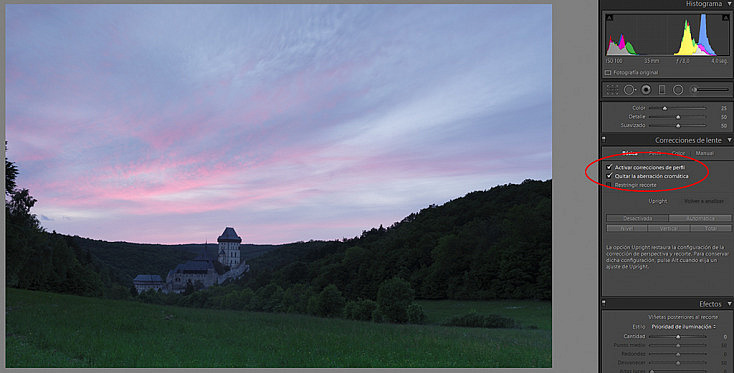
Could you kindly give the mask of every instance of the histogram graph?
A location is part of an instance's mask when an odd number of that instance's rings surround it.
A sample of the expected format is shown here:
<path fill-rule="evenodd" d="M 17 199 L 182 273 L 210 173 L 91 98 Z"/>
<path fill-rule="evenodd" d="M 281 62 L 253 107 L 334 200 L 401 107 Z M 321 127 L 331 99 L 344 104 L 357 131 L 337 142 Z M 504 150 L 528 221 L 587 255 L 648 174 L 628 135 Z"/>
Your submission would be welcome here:
<path fill-rule="evenodd" d="M 731 27 L 729 14 L 713 13 L 702 14 L 604 14 L 605 53 L 607 56 L 618 55 L 664 56 L 730 56 L 731 42 Z"/>

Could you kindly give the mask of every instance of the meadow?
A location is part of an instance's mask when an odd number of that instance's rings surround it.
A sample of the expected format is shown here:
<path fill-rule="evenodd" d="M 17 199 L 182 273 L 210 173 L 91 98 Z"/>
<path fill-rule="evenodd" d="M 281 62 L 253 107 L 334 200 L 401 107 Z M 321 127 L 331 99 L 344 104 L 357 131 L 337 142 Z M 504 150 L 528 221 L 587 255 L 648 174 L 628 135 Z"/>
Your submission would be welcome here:
<path fill-rule="evenodd" d="M 184 308 L 6 288 L 6 367 L 551 367 L 551 302 L 514 301 L 419 301 L 428 316 L 427 325 L 403 325 L 320 318 L 301 315 Z M 491 329 L 436 326 L 447 318 L 469 312 L 492 313 L 514 318 L 525 327 L 533 325 L 539 329 Z"/>

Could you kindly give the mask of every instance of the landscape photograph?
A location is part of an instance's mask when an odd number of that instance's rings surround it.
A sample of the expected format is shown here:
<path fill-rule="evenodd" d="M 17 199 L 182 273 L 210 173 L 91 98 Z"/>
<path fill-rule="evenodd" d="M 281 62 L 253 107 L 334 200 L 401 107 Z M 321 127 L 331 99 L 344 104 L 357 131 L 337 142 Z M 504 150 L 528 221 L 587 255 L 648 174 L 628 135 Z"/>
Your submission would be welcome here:
<path fill-rule="evenodd" d="M 551 367 L 552 335 L 551 163 L 552 63 L 551 5 L 545 4 L 5 4 L 5 368 L 493 368 Z"/>

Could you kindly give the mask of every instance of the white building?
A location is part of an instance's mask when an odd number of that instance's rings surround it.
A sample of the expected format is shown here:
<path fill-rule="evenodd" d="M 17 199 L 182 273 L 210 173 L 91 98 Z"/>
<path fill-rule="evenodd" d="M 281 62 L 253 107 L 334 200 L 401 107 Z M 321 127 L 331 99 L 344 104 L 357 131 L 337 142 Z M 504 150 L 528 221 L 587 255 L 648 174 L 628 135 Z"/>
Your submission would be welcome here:
<path fill-rule="evenodd" d="M 165 287 L 165 283 L 159 275 L 139 275 L 132 281 L 138 293 L 142 293 L 148 290 L 152 290 L 157 291 L 162 289 Z"/>
<path fill-rule="evenodd" d="M 222 264 L 231 268 L 239 267 L 240 261 L 240 252 L 239 248 L 242 241 L 241 237 L 238 236 L 232 227 L 226 227 L 222 235 L 218 237 L 219 248 L 218 261 Z"/>

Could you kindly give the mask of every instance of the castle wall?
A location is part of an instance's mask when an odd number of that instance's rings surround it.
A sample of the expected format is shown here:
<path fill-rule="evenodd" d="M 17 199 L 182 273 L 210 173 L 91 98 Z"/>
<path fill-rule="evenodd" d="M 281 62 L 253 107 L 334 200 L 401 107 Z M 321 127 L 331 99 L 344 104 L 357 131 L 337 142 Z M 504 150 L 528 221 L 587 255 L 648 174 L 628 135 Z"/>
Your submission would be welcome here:
<path fill-rule="evenodd" d="M 220 254 L 218 258 L 219 262 L 225 265 L 233 268 L 240 264 L 240 253 L 239 248 L 240 244 L 236 242 L 220 242 L 218 251 Z"/>
<path fill-rule="evenodd" d="M 193 285 L 199 280 L 205 287 L 209 287 L 217 283 L 218 275 L 215 271 L 211 270 L 206 274 L 200 273 L 174 273 L 166 279 L 171 291 L 180 291 L 185 289 L 189 279 Z"/>

